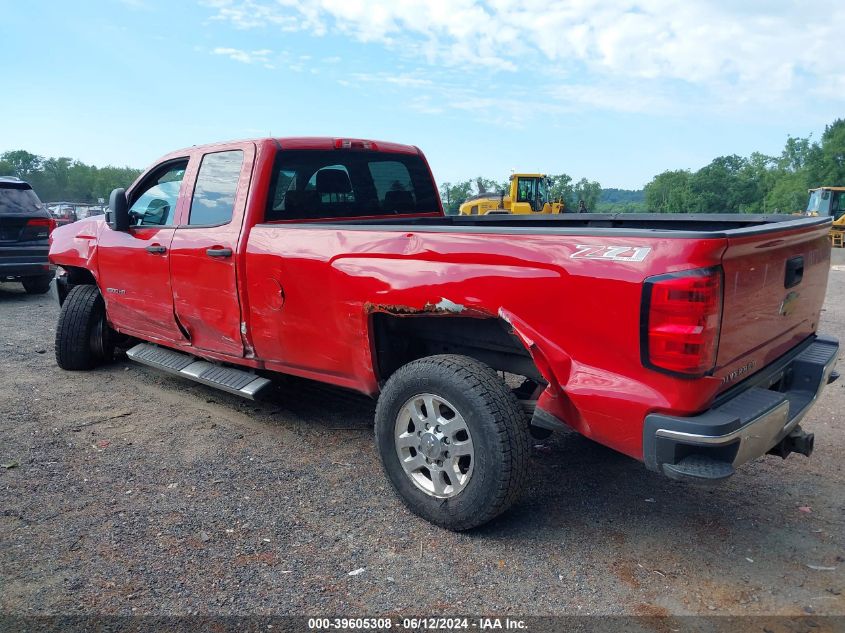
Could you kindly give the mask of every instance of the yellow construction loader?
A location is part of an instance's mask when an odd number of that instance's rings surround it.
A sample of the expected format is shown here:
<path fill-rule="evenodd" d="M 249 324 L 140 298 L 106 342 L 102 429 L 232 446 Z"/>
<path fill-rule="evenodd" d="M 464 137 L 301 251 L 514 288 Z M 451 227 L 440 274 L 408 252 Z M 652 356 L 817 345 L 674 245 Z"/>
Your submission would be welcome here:
<path fill-rule="evenodd" d="M 805 215 L 830 216 L 833 220 L 833 224 L 830 230 L 829 236 L 834 247 L 843 247 L 843 239 L 845 235 L 845 187 L 825 186 L 809 190 L 809 197 Z"/>
<path fill-rule="evenodd" d="M 544 174 L 517 173 L 510 176 L 509 192 L 496 193 L 490 192 L 478 194 L 469 198 L 460 206 L 459 211 L 460 215 L 481 215 L 507 213 L 512 214 L 557 214 L 566 212 L 564 201 L 552 201 L 549 195 L 550 179 Z"/>

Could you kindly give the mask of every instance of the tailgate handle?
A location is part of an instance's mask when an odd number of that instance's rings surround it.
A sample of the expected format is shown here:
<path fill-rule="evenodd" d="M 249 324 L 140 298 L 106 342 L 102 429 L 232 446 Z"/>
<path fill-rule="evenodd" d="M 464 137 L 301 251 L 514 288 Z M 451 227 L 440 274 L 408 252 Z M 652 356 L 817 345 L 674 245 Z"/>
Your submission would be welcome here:
<path fill-rule="evenodd" d="M 803 256 L 797 256 L 787 260 L 786 265 L 785 279 L 784 284 L 785 288 L 791 288 L 799 284 L 803 280 L 804 264 L 804 260 Z"/>

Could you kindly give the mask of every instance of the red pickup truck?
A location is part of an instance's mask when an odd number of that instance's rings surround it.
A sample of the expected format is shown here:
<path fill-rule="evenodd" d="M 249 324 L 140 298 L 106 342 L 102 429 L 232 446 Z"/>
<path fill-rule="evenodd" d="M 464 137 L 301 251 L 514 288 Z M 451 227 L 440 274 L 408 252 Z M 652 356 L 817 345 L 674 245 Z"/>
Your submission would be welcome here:
<path fill-rule="evenodd" d="M 677 215 L 445 216 L 426 160 L 415 146 L 340 138 L 273 138 L 187 148 L 164 156 L 127 190 L 113 191 L 108 214 L 54 230 L 49 261 L 59 266 L 55 289 L 62 305 L 55 346 L 58 365 L 69 370 L 89 369 L 124 348 L 131 359 L 249 398 L 259 398 L 275 373 L 294 374 L 378 397 L 374 432 L 385 473 L 408 508 L 438 525 L 458 530 L 479 526 L 511 506 L 528 475 L 530 437 L 567 427 L 643 462 L 648 468 L 676 479 L 710 483 L 729 477 L 739 465 L 768 453 L 810 455 L 814 438 L 798 425 L 825 385 L 836 378 L 837 340 L 816 334 L 829 271 L 828 219 L 738 215 Z"/>

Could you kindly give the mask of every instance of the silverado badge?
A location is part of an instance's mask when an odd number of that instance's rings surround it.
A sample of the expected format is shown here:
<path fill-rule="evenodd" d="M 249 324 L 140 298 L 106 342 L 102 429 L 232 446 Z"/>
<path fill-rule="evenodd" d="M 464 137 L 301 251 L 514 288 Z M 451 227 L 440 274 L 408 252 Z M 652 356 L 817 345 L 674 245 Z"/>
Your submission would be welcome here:
<path fill-rule="evenodd" d="M 756 366 L 756 361 L 750 361 L 744 365 L 731 371 L 722 378 L 722 384 L 724 385 L 733 382 L 738 378 L 750 374 Z"/>

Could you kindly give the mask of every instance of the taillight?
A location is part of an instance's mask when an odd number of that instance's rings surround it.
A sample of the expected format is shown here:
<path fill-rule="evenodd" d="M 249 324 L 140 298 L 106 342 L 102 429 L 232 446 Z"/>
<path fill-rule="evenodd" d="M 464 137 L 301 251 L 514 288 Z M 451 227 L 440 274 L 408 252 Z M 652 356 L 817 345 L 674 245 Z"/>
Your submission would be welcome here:
<path fill-rule="evenodd" d="M 709 374 L 715 368 L 719 338 L 722 310 L 722 267 L 713 267 L 657 276 L 646 279 L 644 283 L 641 317 L 641 358 L 645 366 L 656 370 L 688 377 L 699 377 Z"/>
<path fill-rule="evenodd" d="M 56 227 L 56 221 L 52 218 L 30 218 L 25 225 L 27 239 L 41 239 L 49 237 L 49 236 Z"/>

